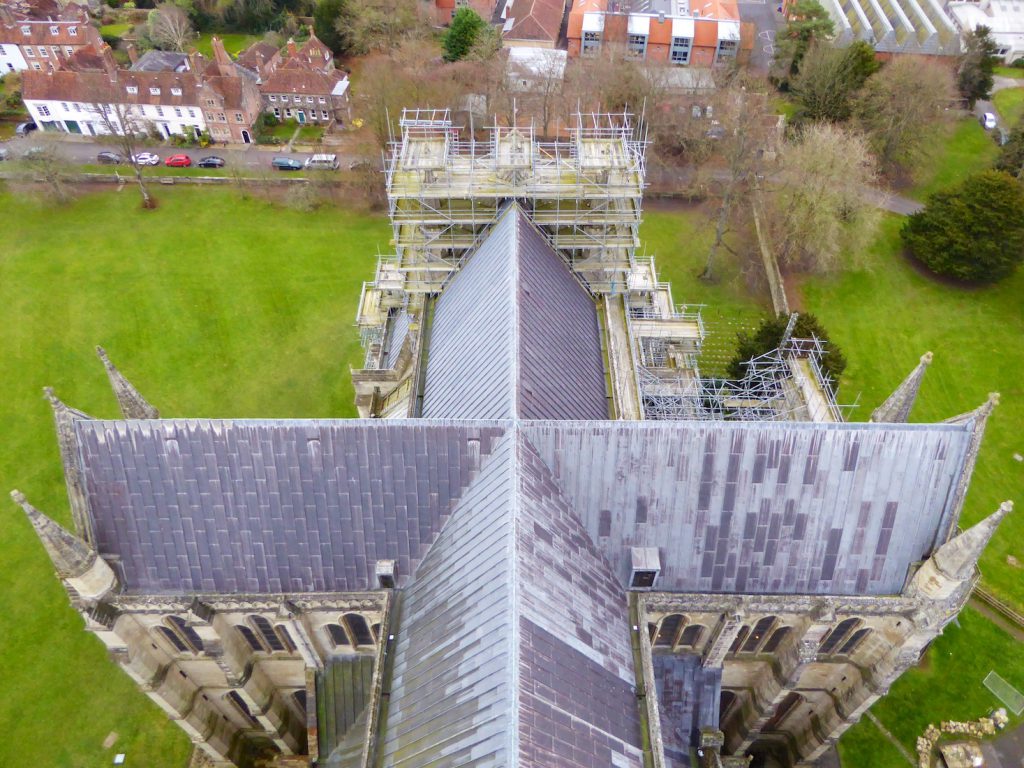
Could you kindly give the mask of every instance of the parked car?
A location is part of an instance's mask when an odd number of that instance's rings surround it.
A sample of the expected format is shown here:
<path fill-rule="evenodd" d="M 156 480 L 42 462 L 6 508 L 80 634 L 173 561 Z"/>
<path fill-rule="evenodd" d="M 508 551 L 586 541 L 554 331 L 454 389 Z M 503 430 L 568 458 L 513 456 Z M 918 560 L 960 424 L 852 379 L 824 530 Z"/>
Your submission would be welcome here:
<path fill-rule="evenodd" d="M 110 165 L 120 165 L 123 161 L 123 157 L 119 154 L 109 151 L 102 151 L 97 154 L 97 161 L 99 164 Z"/>
<path fill-rule="evenodd" d="M 0 162 L 10 160 L 10 151 L 5 148 L 0 148 Z"/>
<path fill-rule="evenodd" d="M 160 164 L 160 157 L 154 153 L 147 152 L 143 152 L 132 156 L 132 162 L 137 165 L 142 166 L 155 166 Z"/>
<path fill-rule="evenodd" d="M 991 112 L 986 112 L 980 117 L 979 121 L 985 130 L 994 130 L 998 124 L 997 119 L 995 114 Z"/>
<path fill-rule="evenodd" d="M 167 167 L 190 167 L 192 164 L 191 158 L 187 155 L 181 154 L 176 154 L 168 157 L 164 162 Z"/>
<path fill-rule="evenodd" d="M 305 160 L 304 166 L 308 169 L 333 170 L 338 170 L 340 166 L 336 154 L 315 154 Z"/>
<path fill-rule="evenodd" d="M 275 157 L 272 161 L 272 168 L 279 170 L 286 171 L 286 170 L 295 171 L 302 170 L 303 166 L 302 163 L 295 159 L 284 157 Z"/>
<path fill-rule="evenodd" d="M 16 126 L 16 135 L 20 136 L 24 136 L 33 131 L 37 130 L 37 125 L 32 121 L 31 121 L 21 123 Z"/>
<path fill-rule="evenodd" d="M 204 168 L 222 168 L 226 165 L 224 159 L 216 156 L 207 156 L 197 162 L 197 167 Z"/>

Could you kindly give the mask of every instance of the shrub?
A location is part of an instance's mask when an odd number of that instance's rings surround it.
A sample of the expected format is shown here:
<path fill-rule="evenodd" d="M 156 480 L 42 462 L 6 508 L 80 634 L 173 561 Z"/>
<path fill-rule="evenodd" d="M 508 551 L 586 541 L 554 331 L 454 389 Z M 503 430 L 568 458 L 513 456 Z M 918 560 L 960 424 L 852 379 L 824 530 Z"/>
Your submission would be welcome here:
<path fill-rule="evenodd" d="M 459 60 L 466 56 L 487 24 L 473 9 L 464 7 L 459 9 L 453 17 L 449 28 L 443 39 L 444 55 L 445 60 L 451 62 Z"/>
<path fill-rule="evenodd" d="M 901 231 L 903 241 L 913 257 L 935 273 L 970 282 L 991 283 L 1009 276 L 1024 259 L 1024 188 L 1011 176 L 1003 171 L 990 170 L 971 175 L 958 188 L 933 195 L 924 210 L 910 217 Z"/>
<path fill-rule="evenodd" d="M 746 373 L 746 364 L 751 360 L 775 349 L 780 345 L 789 321 L 788 315 L 779 315 L 774 318 L 768 318 L 763 321 L 756 331 L 751 334 L 739 332 L 737 352 L 727 367 L 728 376 L 734 379 L 742 379 Z M 831 340 L 827 331 L 814 314 L 799 314 L 791 338 L 807 338 L 816 337 L 825 343 L 826 354 L 821 358 L 822 370 L 832 379 L 834 387 L 838 385 L 839 380 L 846 367 L 847 362 L 840 348 Z"/>

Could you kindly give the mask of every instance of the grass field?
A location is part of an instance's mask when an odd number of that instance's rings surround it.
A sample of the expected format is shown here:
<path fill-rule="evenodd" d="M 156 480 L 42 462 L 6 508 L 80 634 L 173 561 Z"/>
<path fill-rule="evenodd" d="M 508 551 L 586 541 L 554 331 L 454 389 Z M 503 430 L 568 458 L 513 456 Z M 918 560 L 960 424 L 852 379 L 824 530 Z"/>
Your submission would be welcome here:
<path fill-rule="evenodd" d="M 384 219 L 333 209 L 304 215 L 256 200 L 241 201 L 234 190 L 158 188 L 159 209 L 143 213 L 132 191 L 91 194 L 58 211 L 0 192 L 0 423 L 0 484 L 4 525 L 0 579 L 0 657 L 5 676 L 0 704 L 0 766 L 76 767 L 110 765 L 115 751 L 128 753 L 128 766 L 182 768 L 191 748 L 186 735 L 108 663 L 100 643 L 84 632 L 25 517 L 6 498 L 7 490 L 18 487 L 40 508 L 67 524 L 69 515 L 50 414 L 40 388 L 51 384 L 68 403 L 98 417 L 116 417 L 116 406 L 92 346 L 101 343 L 144 394 L 168 416 L 220 417 L 353 416 L 354 411 L 348 364 L 359 361 L 358 339 L 353 326 L 360 281 L 371 278 L 378 246 L 386 247 L 390 234 Z M 102 750 L 102 742 L 112 730 L 120 735 L 114 750 Z"/>
<path fill-rule="evenodd" d="M 1003 705 L 981 684 L 984 677 L 993 670 L 1019 688 L 1024 690 L 1024 655 L 1015 641 L 973 610 L 967 609 L 933 644 L 920 668 L 910 670 L 894 684 L 889 694 L 878 702 L 871 711 L 911 754 L 915 754 L 915 742 L 929 724 L 941 720 L 974 720 Z M 899 752 L 868 719 L 864 718 L 840 739 L 839 748 L 844 765 L 850 768 L 904 768 L 906 764 Z M 1011 724 L 1020 721 L 1011 715 Z"/>
<path fill-rule="evenodd" d="M 316 124 L 307 123 L 300 125 L 294 118 L 283 121 L 276 125 L 264 129 L 263 134 L 279 138 L 282 142 L 287 143 L 298 128 L 300 133 L 296 139 L 296 143 L 314 143 L 320 141 L 323 136 L 323 128 Z"/>
<path fill-rule="evenodd" d="M 983 129 L 976 118 L 970 117 L 944 128 L 945 135 L 938 137 L 930 157 L 923 163 L 912 188 L 903 194 L 923 202 L 933 193 L 956 185 L 969 175 L 989 167 L 995 160 L 999 149 L 992 136 Z"/>
<path fill-rule="evenodd" d="M 993 102 L 1001 117 L 1006 121 L 1007 127 L 1011 128 L 1019 122 L 1024 112 L 1024 87 L 1004 89 L 994 94 Z"/>
<path fill-rule="evenodd" d="M 233 56 L 237 56 L 245 48 L 261 39 L 260 36 L 237 33 L 212 33 L 206 32 L 199 35 L 193 44 L 196 49 L 206 57 L 212 57 L 212 37 L 216 35 L 223 41 L 226 51 Z"/>
<path fill-rule="evenodd" d="M 1019 427 L 1024 419 L 1024 390 L 1019 373 L 1024 367 L 1024 308 L 1020 300 L 1024 286 L 1024 271 L 993 287 L 972 289 L 948 285 L 922 273 L 901 256 L 899 230 L 903 220 L 892 215 L 884 219 L 878 240 L 865 256 L 866 268 L 829 279 L 813 279 L 804 285 L 805 306 L 819 316 L 850 360 L 839 395 L 848 402 L 860 395 L 860 406 L 852 420 L 867 420 L 872 410 L 885 399 L 926 350 L 936 353 L 911 419 L 915 421 L 938 421 L 980 406 L 990 391 L 1002 392 L 1002 403 L 990 421 L 962 520 L 969 525 L 995 510 L 1002 499 L 1024 499 L 1024 465 L 1013 457 L 1024 452 L 1024 444 Z M 1009 515 L 981 561 L 985 584 L 1024 611 L 1024 570 L 1006 560 L 1010 555 L 1024 562 L 1024 515 Z"/>
<path fill-rule="evenodd" d="M 105 37 L 113 37 L 120 38 L 132 30 L 134 24 L 128 23 L 120 23 L 101 26 L 100 31 L 101 35 Z"/>
<path fill-rule="evenodd" d="M 994 74 L 998 77 L 1006 77 L 1016 79 L 1020 79 L 1024 78 L 1024 68 L 1000 66 L 994 68 Z"/>

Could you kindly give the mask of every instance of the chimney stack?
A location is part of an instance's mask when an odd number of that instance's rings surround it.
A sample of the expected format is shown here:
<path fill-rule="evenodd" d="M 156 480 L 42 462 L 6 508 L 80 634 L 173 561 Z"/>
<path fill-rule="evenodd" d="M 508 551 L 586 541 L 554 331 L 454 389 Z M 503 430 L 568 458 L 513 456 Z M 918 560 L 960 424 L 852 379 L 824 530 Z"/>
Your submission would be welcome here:
<path fill-rule="evenodd" d="M 211 41 L 215 61 L 222 69 L 221 75 L 228 75 L 232 73 L 233 69 L 232 64 L 232 60 L 224 47 L 223 42 L 219 37 L 214 36 Z"/>
<path fill-rule="evenodd" d="M 290 38 L 287 42 L 287 49 L 289 58 L 296 58 L 298 55 L 298 49 L 294 39 Z"/>
<path fill-rule="evenodd" d="M 138 58 L 138 52 L 136 46 L 130 41 L 126 43 L 126 51 L 131 64 L 133 65 L 137 62 Z"/>

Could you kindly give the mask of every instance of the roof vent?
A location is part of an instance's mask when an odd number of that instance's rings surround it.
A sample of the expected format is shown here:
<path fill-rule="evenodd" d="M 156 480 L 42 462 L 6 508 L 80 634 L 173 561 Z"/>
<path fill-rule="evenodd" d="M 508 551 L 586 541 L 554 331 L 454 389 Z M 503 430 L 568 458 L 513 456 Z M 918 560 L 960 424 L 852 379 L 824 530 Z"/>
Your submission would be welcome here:
<path fill-rule="evenodd" d="M 657 582 L 660 571 L 660 556 L 658 548 L 650 548 L 632 547 L 631 552 L 631 575 L 629 585 L 630 589 L 645 590 L 653 589 Z"/>
<path fill-rule="evenodd" d="M 380 588 L 385 589 L 393 589 L 395 586 L 395 560 L 378 560 L 375 565 L 375 573 Z"/>

